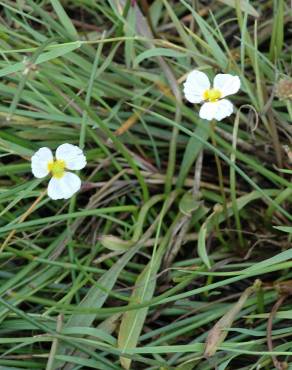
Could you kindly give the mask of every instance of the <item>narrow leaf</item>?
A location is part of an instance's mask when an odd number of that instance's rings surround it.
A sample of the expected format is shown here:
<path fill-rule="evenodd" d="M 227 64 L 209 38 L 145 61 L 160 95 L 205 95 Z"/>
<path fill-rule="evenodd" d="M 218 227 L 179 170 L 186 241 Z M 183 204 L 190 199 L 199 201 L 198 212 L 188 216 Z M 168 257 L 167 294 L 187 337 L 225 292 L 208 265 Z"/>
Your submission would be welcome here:
<path fill-rule="evenodd" d="M 223 342 L 228 334 L 228 330 L 232 325 L 236 315 L 237 315 L 244 305 L 249 296 L 257 289 L 260 283 L 259 281 L 256 281 L 253 286 L 246 289 L 241 296 L 236 304 L 229 310 L 227 312 L 215 325 L 211 330 L 208 335 L 206 342 L 205 350 L 204 355 L 208 357 L 213 356 L 216 352 L 218 348 Z"/>

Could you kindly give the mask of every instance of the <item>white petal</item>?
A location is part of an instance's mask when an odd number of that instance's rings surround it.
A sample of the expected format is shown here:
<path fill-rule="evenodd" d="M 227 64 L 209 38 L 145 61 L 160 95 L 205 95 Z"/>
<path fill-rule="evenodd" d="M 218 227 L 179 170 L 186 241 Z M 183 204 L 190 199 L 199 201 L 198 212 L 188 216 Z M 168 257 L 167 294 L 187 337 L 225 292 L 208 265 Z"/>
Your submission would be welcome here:
<path fill-rule="evenodd" d="M 48 195 L 50 198 L 55 200 L 60 199 L 67 199 L 69 198 L 80 189 L 81 185 L 81 181 L 79 177 L 78 176 L 74 174 L 66 171 L 63 177 L 59 179 L 55 178 L 51 178 L 48 185 Z"/>
<path fill-rule="evenodd" d="M 220 90 L 222 95 L 221 97 L 223 97 L 234 94 L 240 89 L 240 80 L 238 76 L 234 76 L 229 74 L 217 74 L 214 79 L 214 83 L 213 81 L 214 86 L 213 87 Z"/>
<path fill-rule="evenodd" d="M 226 99 L 223 99 L 216 102 L 208 102 L 203 104 L 200 110 L 199 114 L 200 118 L 208 120 L 216 119 L 214 120 L 220 121 L 224 118 L 230 116 L 233 112 L 233 105 L 230 101 Z"/>
<path fill-rule="evenodd" d="M 204 100 L 203 95 L 204 91 L 210 88 L 210 83 L 208 78 L 206 74 L 200 71 L 196 70 L 194 70 L 188 75 L 185 83 L 184 84 L 184 91 L 185 97 L 189 102 L 194 103 L 199 103 Z"/>
<path fill-rule="evenodd" d="M 86 165 L 86 158 L 83 153 L 82 149 L 81 149 L 77 146 L 70 144 L 66 143 L 59 146 L 56 151 L 56 158 L 59 160 L 64 160 L 66 165 L 66 168 L 72 170 L 79 170 L 85 167 Z"/>
<path fill-rule="evenodd" d="M 46 147 L 41 147 L 31 158 L 31 167 L 33 175 L 37 178 L 42 178 L 48 175 L 49 172 L 48 167 L 48 163 L 52 161 L 53 161 L 53 155 L 50 149 Z"/>

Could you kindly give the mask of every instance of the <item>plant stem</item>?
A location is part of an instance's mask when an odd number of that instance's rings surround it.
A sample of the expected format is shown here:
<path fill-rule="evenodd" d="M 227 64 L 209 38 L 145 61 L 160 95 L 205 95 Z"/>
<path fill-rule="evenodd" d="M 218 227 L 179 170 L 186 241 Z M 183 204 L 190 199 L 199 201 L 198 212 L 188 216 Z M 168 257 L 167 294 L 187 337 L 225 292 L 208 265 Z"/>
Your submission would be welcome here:
<path fill-rule="evenodd" d="M 217 170 L 219 183 L 220 192 L 222 197 L 223 203 L 223 208 L 226 221 L 229 229 L 231 228 L 231 227 L 228 215 L 227 206 L 227 201 L 225 193 L 224 188 L 223 176 L 221 163 L 219 158 L 216 153 L 215 155 L 214 153 Z M 216 122 L 214 119 L 211 123 L 210 127 L 211 131 L 210 135 L 212 144 L 215 147 L 217 147 L 216 139 L 215 134 Z"/>

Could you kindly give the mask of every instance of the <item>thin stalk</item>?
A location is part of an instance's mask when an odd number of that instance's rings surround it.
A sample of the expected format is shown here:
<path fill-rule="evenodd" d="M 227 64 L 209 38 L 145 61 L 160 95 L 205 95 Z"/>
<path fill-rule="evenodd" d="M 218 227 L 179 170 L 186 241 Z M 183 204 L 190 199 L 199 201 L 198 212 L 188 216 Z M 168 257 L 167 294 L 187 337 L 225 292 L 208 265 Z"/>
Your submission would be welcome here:
<path fill-rule="evenodd" d="M 231 195 L 232 205 L 235 221 L 238 237 L 239 242 L 241 249 L 243 249 L 245 245 L 244 240 L 242 234 L 242 229 L 239 214 L 237 205 L 236 192 L 236 177 L 235 170 L 233 166 L 230 166 L 230 189 Z M 237 138 L 238 134 L 239 124 L 239 114 L 237 114 L 235 120 L 233 131 L 232 147 L 233 151 L 231 154 L 230 159 L 234 164 L 236 160 L 236 158 Z"/>
<path fill-rule="evenodd" d="M 214 154 L 217 170 L 219 183 L 219 187 L 223 202 L 223 209 L 228 228 L 231 228 L 230 222 L 228 216 L 227 206 L 227 201 L 224 189 L 224 185 L 222 168 L 220 160 L 217 154 L 215 152 Z M 215 137 L 216 122 L 217 121 L 213 120 L 210 125 L 211 131 L 210 135 L 212 144 L 215 147 L 217 147 L 216 136 Z"/>
<path fill-rule="evenodd" d="M 170 193 L 172 184 L 172 179 L 174 175 L 176 157 L 176 153 L 177 141 L 179 131 L 177 127 L 173 127 L 172 135 L 170 144 L 168 161 L 168 165 L 166 174 L 165 189 L 166 193 Z M 175 117 L 175 122 L 179 123 L 181 119 L 181 111 L 179 107 L 177 106 Z"/>

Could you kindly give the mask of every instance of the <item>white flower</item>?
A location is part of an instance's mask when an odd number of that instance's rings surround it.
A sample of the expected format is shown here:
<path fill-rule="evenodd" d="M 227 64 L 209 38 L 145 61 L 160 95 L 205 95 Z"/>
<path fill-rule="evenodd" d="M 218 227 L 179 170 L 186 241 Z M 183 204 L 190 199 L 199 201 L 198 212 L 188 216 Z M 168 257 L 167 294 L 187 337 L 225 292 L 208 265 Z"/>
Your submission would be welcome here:
<path fill-rule="evenodd" d="M 185 83 L 184 84 L 184 93 L 187 100 L 192 103 L 199 103 L 204 102 L 199 112 L 200 118 L 208 120 L 215 119 L 219 121 L 229 116 L 233 113 L 233 104 L 228 100 L 223 98 L 229 95 L 235 94 L 240 88 L 240 81 L 239 77 L 228 74 L 217 74 L 214 79 L 212 87 L 206 74 L 198 70 L 194 70 L 189 74 Z"/>
<path fill-rule="evenodd" d="M 52 177 L 49 182 L 48 187 L 48 196 L 54 200 L 61 199 L 68 199 L 81 188 L 81 180 L 77 175 L 65 170 L 80 170 L 86 166 L 86 158 L 84 155 L 82 150 L 77 146 L 66 143 L 59 146 L 56 151 L 56 159 L 54 159 L 52 152 L 49 148 L 45 147 L 40 148 L 31 158 L 31 166 L 33 175 L 37 178 L 42 178 L 46 176 L 50 173 Z"/>

